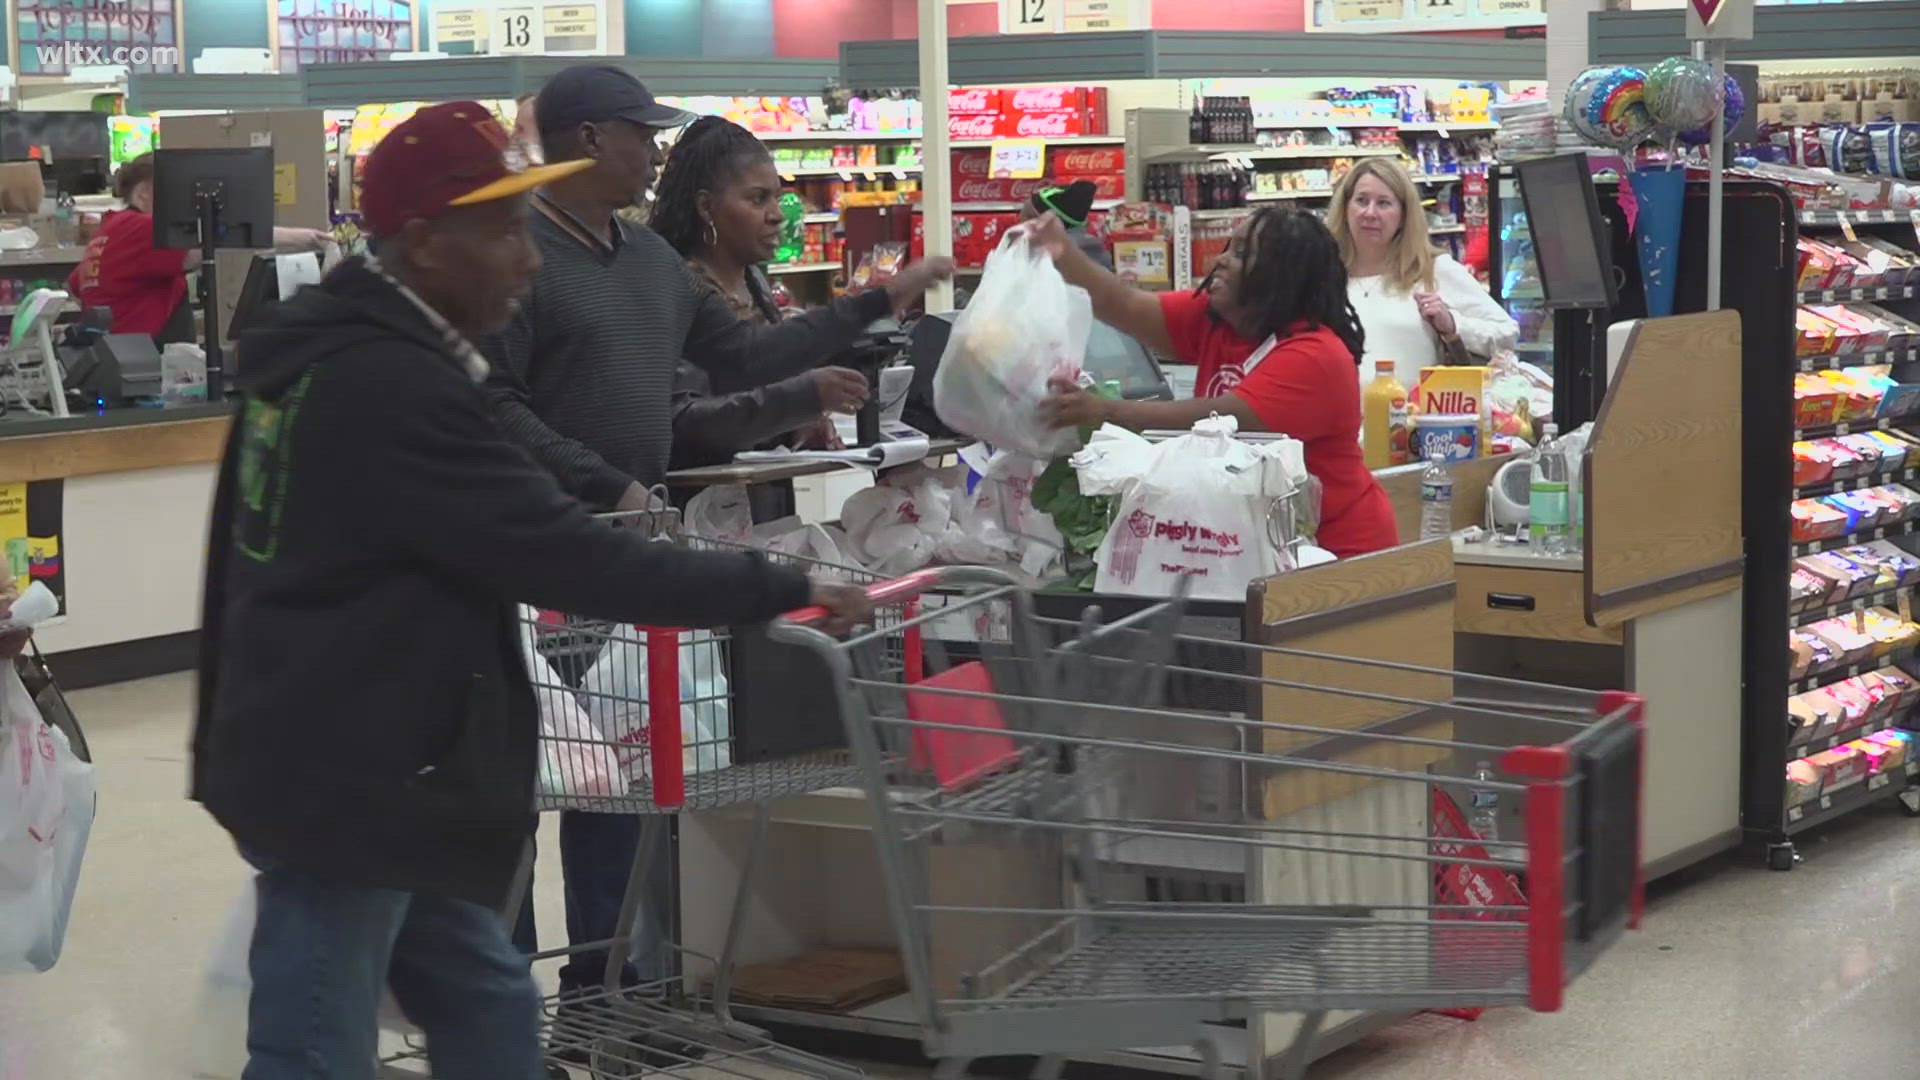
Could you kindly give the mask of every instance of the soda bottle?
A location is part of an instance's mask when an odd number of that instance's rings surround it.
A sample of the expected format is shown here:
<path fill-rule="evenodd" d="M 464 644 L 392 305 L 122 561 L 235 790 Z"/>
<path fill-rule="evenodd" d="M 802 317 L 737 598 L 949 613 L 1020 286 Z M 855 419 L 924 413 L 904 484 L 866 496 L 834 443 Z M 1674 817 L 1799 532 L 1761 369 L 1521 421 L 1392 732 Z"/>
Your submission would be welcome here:
<path fill-rule="evenodd" d="M 1452 531 L 1452 510 L 1453 482 L 1443 453 L 1436 450 L 1429 455 L 1427 466 L 1421 477 L 1421 539 L 1430 539 L 1449 536 Z"/>
<path fill-rule="evenodd" d="M 780 197 L 782 220 L 775 255 L 776 262 L 783 263 L 795 262 L 800 258 L 804 240 L 804 225 L 805 207 L 799 195 L 791 190 L 782 193 Z"/>
<path fill-rule="evenodd" d="M 1569 533 L 1568 498 L 1569 486 L 1568 465 L 1564 450 L 1558 440 L 1557 426 L 1550 422 L 1542 425 L 1542 438 L 1533 455 L 1530 467 L 1529 520 L 1530 549 L 1537 555 L 1560 556 L 1569 554 Z"/>
<path fill-rule="evenodd" d="M 1478 763 L 1473 778 L 1474 786 L 1471 790 L 1469 828 L 1482 841 L 1490 842 L 1498 840 L 1498 792 L 1491 785 L 1496 781 L 1490 761 L 1483 760 Z"/>

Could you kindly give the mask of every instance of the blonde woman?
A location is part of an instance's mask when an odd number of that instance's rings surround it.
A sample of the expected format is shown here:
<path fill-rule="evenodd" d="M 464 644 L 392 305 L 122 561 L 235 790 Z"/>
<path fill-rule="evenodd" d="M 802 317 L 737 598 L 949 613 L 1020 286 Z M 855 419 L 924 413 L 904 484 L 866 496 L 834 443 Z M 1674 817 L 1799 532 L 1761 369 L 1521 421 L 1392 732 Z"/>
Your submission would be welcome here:
<path fill-rule="evenodd" d="M 1519 327 L 1463 265 L 1434 249 L 1416 187 L 1400 164 L 1384 157 L 1360 160 L 1335 188 L 1327 221 L 1339 245 L 1349 278 L 1348 293 L 1364 332 L 1366 351 L 1359 368 L 1362 386 L 1372 378 L 1376 359 L 1393 359 L 1399 381 L 1412 391 L 1422 368 L 1486 357 L 1514 345 Z"/>

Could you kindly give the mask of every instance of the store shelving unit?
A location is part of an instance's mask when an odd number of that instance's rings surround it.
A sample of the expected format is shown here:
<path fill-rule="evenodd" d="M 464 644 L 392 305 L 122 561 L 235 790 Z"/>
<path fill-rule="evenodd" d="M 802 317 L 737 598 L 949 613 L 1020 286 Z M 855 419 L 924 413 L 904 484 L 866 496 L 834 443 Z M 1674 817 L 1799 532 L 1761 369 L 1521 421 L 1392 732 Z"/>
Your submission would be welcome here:
<path fill-rule="evenodd" d="M 1826 823 L 1915 789 L 1920 763 L 1910 760 L 1901 772 L 1872 774 L 1862 783 L 1765 815 L 1765 824 L 1774 834 L 1767 847 L 1768 863 L 1776 869 L 1790 869 L 1797 860 L 1794 838 Z M 1798 231 L 1819 235 L 1868 231 L 1911 250 L 1916 249 L 1915 216 L 1906 211 L 1860 210 L 1852 211 L 1802 211 L 1794 219 Z M 1877 364 L 1894 364 L 1897 379 L 1911 378 L 1920 368 L 1920 348 L 1904 347 L 1796 358 L 1786 366 L 1789 372 L 1808 372 Z M 1789 556 L 1794 559 L 1865 543 L 1887 541 L 1908 552 L 1920 551 L 1920 520 L 1874 526 L 1835 538 L 1789 544 Z M 1920 290 L 1904 287 L 1865 287 L 1796 291 L 1797 302 L 1822 304 L 1875 302 L 1910 318 L 1920 314 Z M 1920 586 L 1909 582 L 1789 616 L 1788 626 L 1796 628 L 1876 607 L 1906 608 L 1920 595 Z M 1910 646 L 1860 664 L 1833 665 L 1786 684 L 1788 695 L 1803 694 L 1894 665 L 1913 671 L 1914 650 Z M 1845 479 L 1791 488 L 1790 499 L 1804 499 L 1891 484 L 1910 484 L 1920 477 L 1920 467 L 1903 467 Z M 1798 741 L 1789 733 L 1781 765 L 1839 746 L 1883 727 L 1910 727 L 1914 718 L 1903 714 L 1890 721 Z M 1869 420 L 1796 428 L 1792 437 L 1798 441 L 1877 431 L 1920 431 L 1920 418 L 1878 418 Z M 1766 782 L 1757 776 L 1748 797 L 1749 818 L 1761 796 L 1754 792 Z M 1772 798 L 1780 799 L 1777 781 Z"/>

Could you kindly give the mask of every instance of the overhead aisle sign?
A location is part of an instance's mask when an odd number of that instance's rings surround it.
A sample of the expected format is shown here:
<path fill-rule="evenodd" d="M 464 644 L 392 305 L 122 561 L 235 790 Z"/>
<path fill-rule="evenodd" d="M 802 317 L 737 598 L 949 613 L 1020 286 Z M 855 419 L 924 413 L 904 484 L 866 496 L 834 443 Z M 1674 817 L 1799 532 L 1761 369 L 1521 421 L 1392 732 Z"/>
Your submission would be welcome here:
<path fill-rule="evenodd" d="M 1353 33 L 1396 33 L 1545 26 L 1545 0 L 1314 0 L 1308 30 Z"/>
<path fill-rule="evenodd" d="M 607 55 L 607 19 L 603 0 L 547 0 L 456 0 L 432 8 L 433 49 L 454 55 Z"/>

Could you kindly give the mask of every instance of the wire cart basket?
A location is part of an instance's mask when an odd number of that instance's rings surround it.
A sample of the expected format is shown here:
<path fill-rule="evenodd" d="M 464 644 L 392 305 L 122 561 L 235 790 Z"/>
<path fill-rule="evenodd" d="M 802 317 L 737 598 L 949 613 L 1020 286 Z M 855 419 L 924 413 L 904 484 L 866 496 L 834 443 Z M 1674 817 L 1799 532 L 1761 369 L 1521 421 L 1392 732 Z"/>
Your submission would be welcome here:
<path fill-rule="evenodd" d="M 608 956 L 604 984 L 590 993 L 551 996 L 543 1005 L 549 1059 L 595 1078 L 684 1076 L 706 1078 L 792 1076 L 858 1080 L 861 1070 L 780 1045 L 731 1015 L 730 1000 L 735 953 L 767 835 L 769 800 L 837 787 L 859 786 L 861 774 L 845 746 L 844 727 L 830 697 L 822 696 L 811 722 L 787 692 L 780 654 L 760 628 L 705 630 L 635 626 L 522 608 L 522 641 L 543 724 L 539 810 L 642 815 L 645 819 L 613 939 L 538 952 L 535 961 L 604 950 Z M 636 988 L 620 982 L 648 889 L 650 869 L 665 844 L 671 815 L 749 806 L 755 811 L 752 841 L 719 957 L 698 956 L 679 944 L 668 912 L 646 913 L 663 924 L 666 949 L 710 963 L 715 976 L 711 990 L 698 994 L 681 975 Z M 652 540 L 714 550 L 745 549 L 745 544 L 683 534 L 678 510 L 662 509 L 607 515 L 613 525 L 642 532 Z M 888 587 L 870 572 L 769 552 L 768 558 L 826 577 L 867 584 L 884 596 Z M 917 631 L 901 635 L 892 660 L 901 672 L 919 663 Z M 511 924 L 528 890 L 529 858 L 505 915 Z"/>
<path fill-rule="evenodd" d="M 927 572 L 882 588 L 896 601 L 923 588 L 965 586 L 971 594 L 840 641 L 790 621 L 772 632 L 782 643 L 809 650 L 838 687 L 848 740 L 866 788 L 916 1016 L 941 1077 L 957 1077 L 979 1056 L 1038 1055 L 1037 1077 L 1056 1076 L 1066 1056 L 1161 1046 L 1195 1046 L 1209 1076 L 1223 1073 L 1209 1025 L 1247 1023 L 1271 1013 L 1301 1014 L 1279 1074 L 1303 1077 L 1316 1032 L 1331 1011 L 1522 1006 L 1558 1010 L 1564 987 L 1639 917 L 1641 706 L 1638 699 L 1245 644 L 1245 680 L 1266 702 L 1260 721 L 1163 706 L 1177 635 L 1179 599 L 1110 623 L 1036 619 L 1030 594 L 985 570 Z M 900 637 L 927 622 L 997 607 L 1009 632 L 976 661 L 907 681 L 888 661 Z M 942 848 L 981 848 L 995 873 L 959 883 L 929 872 Z M 1244 898 L 1199 886 L 1229 878 L 1249 883 Z"/>

